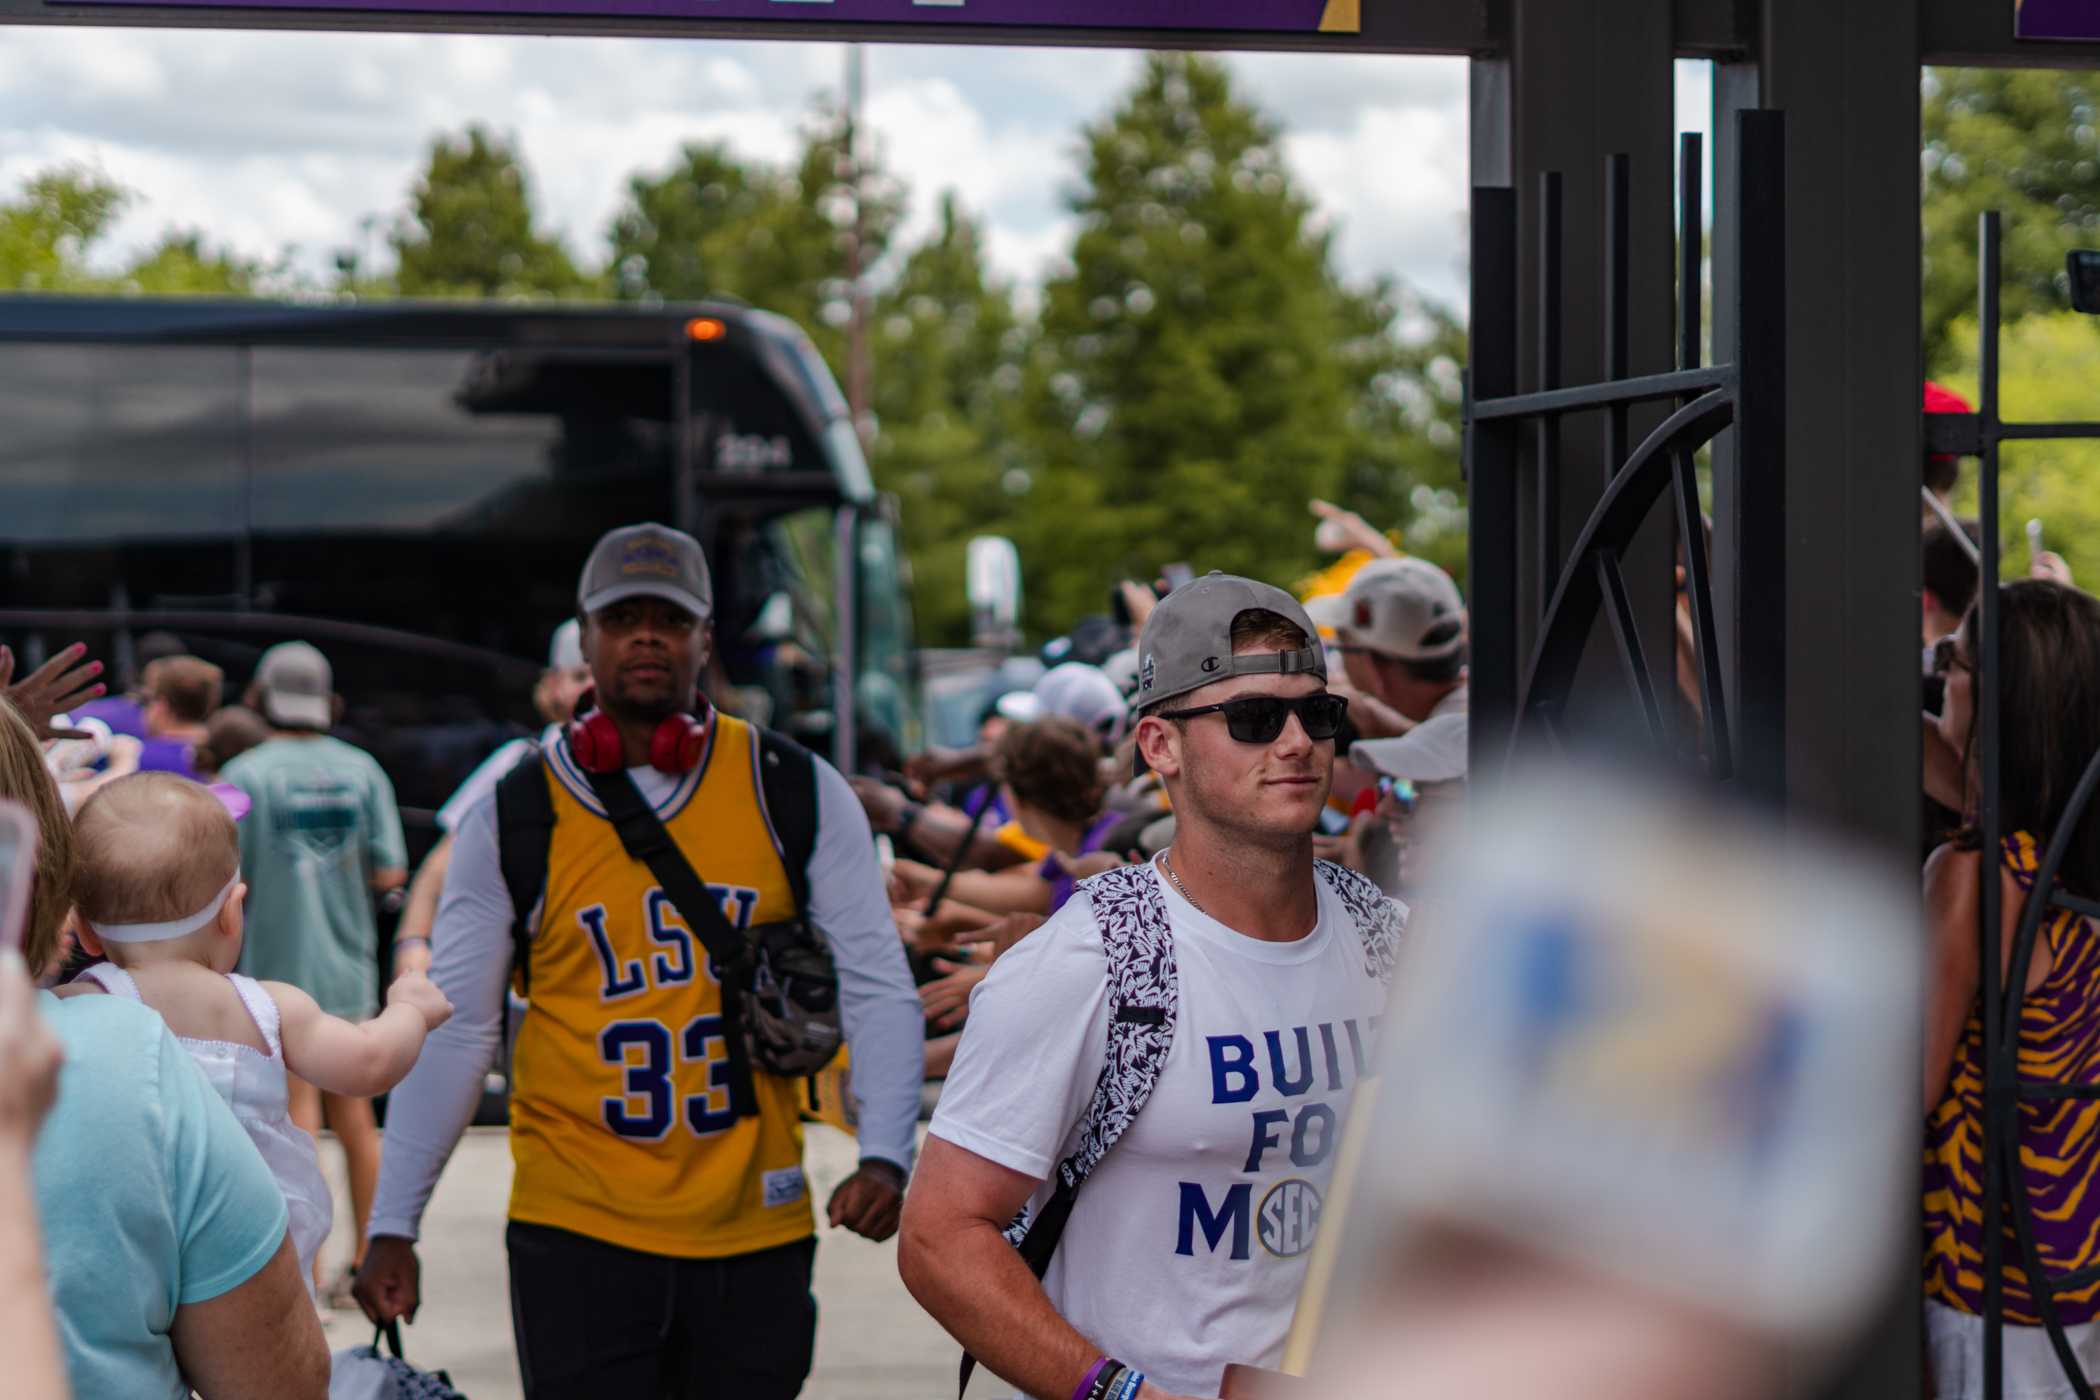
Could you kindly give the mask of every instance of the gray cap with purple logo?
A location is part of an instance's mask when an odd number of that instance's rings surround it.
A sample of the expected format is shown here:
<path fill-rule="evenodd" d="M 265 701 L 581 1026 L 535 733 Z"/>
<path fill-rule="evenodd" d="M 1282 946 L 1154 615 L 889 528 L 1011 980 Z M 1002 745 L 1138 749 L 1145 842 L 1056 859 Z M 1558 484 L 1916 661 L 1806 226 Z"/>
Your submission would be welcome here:
<path fill-rule="evenodd" d="M 625 599 L 644 596 L 664 599 L 703 620 L 711 616 L 713 607 L 711 577 L 701 545 L 688 534 L 660 524 L 646 523 L 609 530 L 595 545 L 579 579 L 578 600 L 580 610 L 587 615 Z"/>

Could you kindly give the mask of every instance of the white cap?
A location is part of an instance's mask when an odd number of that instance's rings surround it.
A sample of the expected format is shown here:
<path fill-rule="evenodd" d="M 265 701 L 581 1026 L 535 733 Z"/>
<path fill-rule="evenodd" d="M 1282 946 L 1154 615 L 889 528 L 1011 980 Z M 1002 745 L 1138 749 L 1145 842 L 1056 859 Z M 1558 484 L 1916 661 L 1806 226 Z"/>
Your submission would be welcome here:
<path fill-rule="evenodd" d="M 1392 979 L 1393 1000 L 1378 1036 L 1385 1077 L 1364 1161 L 1380 1163 L 1358 1205 L 1383 1204 L 1397 1223 L 1460 1226 L 1805 1342 L 1860 1321 L 1896 1275 L 1901 1243 L 1915 1240 L 1918 1123 L 1915 1037 L 1920 955 L 1901 890 L 1880 861 L 1825 835 L 1794 841 L 1687 790 L 1636 787 L 1614 769 L 1545 766 L 1481 796 L 1472 830 L 1489 836 L 1453 844 L 1421 902 L 1437 914 L 1410 929 Z M 1383 1238 L 1373 1209 L 1355 1209 L 1345 1250 Z"/>
<path fill-rule="evenodd" d="M 1043 715 L 1073 720 L 1111 743 L 1121 737 L 1129 706 L 1120 688 L 1098 667 L 1072 661 L 1049 670 L 1037 683 L 1032 693 Z"/>
<path fill-rule="evenodd" d="M 1400 737 L 1359 741 L 1350 748 L 1349 757 L 1358 767 L 1374 770 L 1384 775 L 1419 783 L 1434 783 L 1463 778 L 1467 774 L 1469 725 L 1466 712 L 1434 715 Z"/>
<path fill-rule="evenodd" d="M 1408 558 L 1374 560 L 1355 573 L 1343 597 L 1344 610 L 1335 627 L 1344 645 L 1355 645 L 1405 661 L 1437 661 L 1462 652 L 1466 641 L 1466 618 L 1462 596 L 1448 573 L 1424 559 Z"/>
<path fill-rule="evenodd" d="M 261 713 L 273 724 L 286 728 L 328 730 L 335 720 L 331 668 L 323 654 L 306 642 L 292 641 L 273 646 L 262 655 L 255 674 Z"/>
<path fill-rule="evenodd" d="M 1003 693 L 995 703 L 996 712 L 1000 717 L 1016 723 L 1029 723 L 1042 716 L 1042 707 L 1032 690 L 1014 690 Z"/>
<path fill-rule="evenodd" d="M 585 663 L 580 644 L 580 622 L 572 618 L 563 622 L 554 632 L 550 641 L 547 669 L 554 671 L 564 671 L 582 667 Z"/>

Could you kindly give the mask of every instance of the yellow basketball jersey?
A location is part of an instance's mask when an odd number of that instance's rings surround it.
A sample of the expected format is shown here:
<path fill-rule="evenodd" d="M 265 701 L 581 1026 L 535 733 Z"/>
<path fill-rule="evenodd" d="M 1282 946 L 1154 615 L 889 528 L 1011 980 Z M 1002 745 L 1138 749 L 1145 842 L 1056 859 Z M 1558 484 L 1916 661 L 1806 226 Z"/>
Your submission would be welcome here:
<path fill-rule="evenodd" d="M 737 1118 L 731 1112 L 720 990 L 704 949 L 642 862 L 629 857 L 564 745 L 553 745 L 544 766 L 555 815 L 543 907 L 530 949 L 530 1008 L 522 1020 L 514 1053 L 510 1135 L 516 1168 L 510 1218 L 564 1229 L 632 1249 L 678 1257 L 717 1258 L 794 1242 L 814 1231 L 802 1165 L 797 1082 L 753 1070 L 758 1116 Z M 791 918 L 794 900 L 758 789 L 757 730 L 718 712 L 704 759 L 655 810 L 736 928 Z"/>

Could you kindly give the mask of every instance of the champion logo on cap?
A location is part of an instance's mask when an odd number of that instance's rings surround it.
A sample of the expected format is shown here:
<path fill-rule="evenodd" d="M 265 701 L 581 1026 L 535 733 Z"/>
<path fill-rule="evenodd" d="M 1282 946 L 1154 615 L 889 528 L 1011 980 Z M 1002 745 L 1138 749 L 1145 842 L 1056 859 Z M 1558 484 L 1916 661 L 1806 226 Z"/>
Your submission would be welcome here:
<path fill-rule="evenodd" d="M 1205 658 L 1201 665 L 1201 669 L 1206 673 L 1215 673 L 1219 668 L 1222 662 L 1215 656 Z"/>
<path fill-rule="evenodd" d="M 678 558 L 666 542 L 654 539 L 642 539 L 631 542 L 622 552 L 620 570 L 623 575 L 643 574 L 676 579 L 679 575 Z"/>

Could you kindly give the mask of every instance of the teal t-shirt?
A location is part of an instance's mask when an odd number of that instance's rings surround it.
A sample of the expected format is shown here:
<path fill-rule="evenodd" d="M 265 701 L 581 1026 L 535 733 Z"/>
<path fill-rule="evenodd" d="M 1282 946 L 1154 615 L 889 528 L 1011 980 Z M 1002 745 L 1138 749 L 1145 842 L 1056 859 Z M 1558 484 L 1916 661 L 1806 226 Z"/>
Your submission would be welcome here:
<path fill-rule="evenodd" d="M 253 807 L 240 824 L 242 874 L 249 887 L 240 971 L 257 978 L 287 982 L 309 993 L 328 1014 L 358 1020 L 377 1010 L 376 928 L 370 882 L 373 871 L 406 866 L 405 842 L 390 780 L 369 753 L 333 738 L 272 738 L 225 766 L 221 776 L 247 792 Z"/>
<path fill-rule="evenodd" d="M 178 1306 L 210 1300 L 248 1281 L 271 1259 L 286 1238 L 289 1214 L 275 1179 L 243 1128 L 154 1011 L 115 996 L 63 999 L 44 993 L 39 1008 L 65 1045 L 58 1099 L 38 1138 L 31 1163 L 53 1300 L 73 1394 L 78 1397 L 187 1397 L 168 1335 Z"/>

